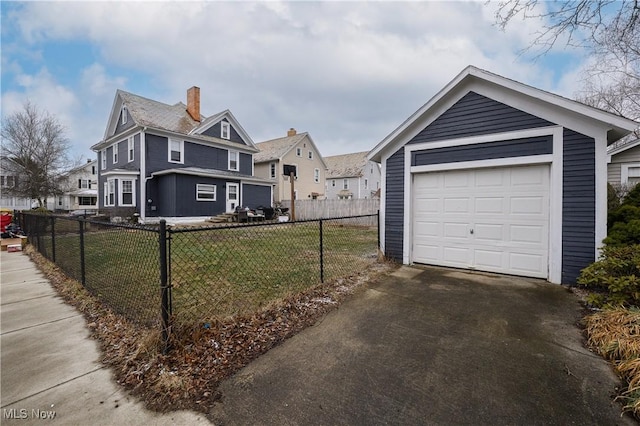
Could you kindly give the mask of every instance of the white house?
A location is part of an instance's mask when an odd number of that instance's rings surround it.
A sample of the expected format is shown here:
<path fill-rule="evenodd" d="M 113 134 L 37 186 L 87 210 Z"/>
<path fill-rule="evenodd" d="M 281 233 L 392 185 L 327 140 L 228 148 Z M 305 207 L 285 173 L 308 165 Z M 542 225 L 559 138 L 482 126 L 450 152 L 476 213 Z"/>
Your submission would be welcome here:
<path fill-rule="evenodd" d="M 640 139 L 635 139 L 621 145 L 611 145 L 607 151 L 607 179 L 610 184 L 617 187 L 624 187 L 629 188 L 634 186 L 640 182 Z"/>
<path fill-rule="evenodd" d="M 324 158 L 328 168 L 325 193 L 327 199 L 367 199 L 379 197 L 379 193 L 381 178 L 380 165 L 367 159 L 368 152 L 353 153 L 326 157 Z"/>
<path fill-rule="evenodd" d="M 84 164 L 70 170 L 66 176 L 66 182 L 63 188 L 64 192 L 61 196 L 47 198 L 47 206 L 50 210 L 63 211 L 83 210 L 92 211 L 97 211 L 98 207 L 97 199 L 98 195 L 98 173 L 96 160 L 89 160 Z"/>

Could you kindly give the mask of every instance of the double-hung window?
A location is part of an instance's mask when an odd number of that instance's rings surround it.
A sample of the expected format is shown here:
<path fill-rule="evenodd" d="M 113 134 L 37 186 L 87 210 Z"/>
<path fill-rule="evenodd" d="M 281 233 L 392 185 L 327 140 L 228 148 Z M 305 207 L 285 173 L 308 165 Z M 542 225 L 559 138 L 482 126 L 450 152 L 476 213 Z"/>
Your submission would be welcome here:
<path fill-rule="evenodd" d="M 221 138 L 224 139 L 230 139 L 230 125 L 228 122 L 224 121 L 222 121 L 221 124 Z"/>
<path fill-rule="evenodd" d="M 118 163 L 118 153 L 119 143 L 116 142 L 112 147 L 113 153 L 113 162 L 114 164 Z"/>
<path fill-rule="evenodd" d="M 119 189 L 120 189 L 119 205 L 124 206 L 135 206 L 134 195 L 134 180 L 130 179 L 121 179 L 119 183 L 120 183 Z"/>
<path fill-rule="evenodd" d="M 270 177 L 271 179 L 275 179 L 276 177 L 276 163 L 270 163 Z"/>
<path fill-rule="evenodd" d="M 107 151 L 106 149 L 102 149 L 100 157 L 101 157 L 101 169 L 104 170 L 107 168 Z"/>
<path fill-rule="evenodd" d="M 319 170 L 320 169 L 316 168 L 314 170 L 314 181 L 315 183 L 319 183 Z"/>
<path fill-rule="evenodd" d="M 216 201 L 216 185 L 206 184 L 196 184 L 196 201 Z"/>
<path fill-rule="evenodd" d="M 303 156 L 302 155 L 302 149 L 298 147 L 297 149 L 296 147 L 296 155 L 299 157 Z"/>
<path fill-rule="evenodd" d="M 334 178 L 332 181 L 332 187 L 335 187 L 336 185 L 336 181 Z"/>
<path fill-rule="evenodd" d="M 128 119 L 127 109 L 126 106 L 123 105 L 121 109 L 121 124 L 123 125 L 127 123 Z"/>
<path fill-rule="evenodd" d="M 90 181 L 86 179 L 79 179 L 79 183 L 78 185 L 79 189 L 90 189 Z"/>
<path fill-rule="evenodd" d="M 113 179 L 109 179 L 108 181 L 104 183 L 104 205 L 107 206 L 114 206 L 115 204 L 115 180 Z"/>
<path fill-rule="evenodd" d="M 343 188 L 344 190 L 348 190 L 349 188 L 349 184 L 348 179 L 343 179 Z"/>
<path fill-rule="evenodd" d="M 128 162 L 132 162 L 134 159 L 134 138 L 135 137 L 131 136 L 128 139 Z"/>
<path fill-rule="evenodd" d="M 237 171 L 239 170 L 238 159 L 239 153 L 236 151 L 229 150 L 231 151 L 228 151 L 228 169 L 232 171 Z"/>
<path fill-rule="evenodd" d="M 169 143 L 168 161 L 174 163 L 184 163 L 184 141 L 170 138 Z"/>
<path fill-rule="evenodd" d="M 312 160 L 313 158 L 313 151 L 309 150 L 308 153 L 308 159 Z"/>

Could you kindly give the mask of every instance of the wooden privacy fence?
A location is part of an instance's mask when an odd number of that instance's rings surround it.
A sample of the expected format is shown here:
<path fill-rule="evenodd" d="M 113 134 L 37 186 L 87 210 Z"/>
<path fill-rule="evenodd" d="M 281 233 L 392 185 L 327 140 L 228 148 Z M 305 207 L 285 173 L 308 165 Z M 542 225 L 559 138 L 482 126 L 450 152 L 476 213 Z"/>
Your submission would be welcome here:
<path fill-rule="evenodd" d="M 336 199 L 314 200 L 295 200 L 295 220 L 313 220 L 331 218 L 377 214 L 380 207 L 380 200 L 376 198 L 372 199 L 360 199 L 342 200 Z M 282 207 L 291 208 L 291 200 L 282 201 Z"/>

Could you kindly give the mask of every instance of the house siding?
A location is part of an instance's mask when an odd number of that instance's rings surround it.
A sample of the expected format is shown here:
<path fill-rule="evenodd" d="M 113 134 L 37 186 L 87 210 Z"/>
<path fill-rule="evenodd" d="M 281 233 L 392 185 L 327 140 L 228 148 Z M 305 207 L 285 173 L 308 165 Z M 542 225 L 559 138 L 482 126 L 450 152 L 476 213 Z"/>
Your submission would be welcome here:
<path fill-rule="evenodd" d="M 417 166 L 447 163 L 504 158 L 534 155 L 551 154 L 553 150 L 553 139 L 551 135 L 536 137 L 469 145 L 464 145 L 412 152 L 412 166 Z"/>
<path fill-rule="evenodd" d="M 147 217 L 177 217 L 214 216 L 225 211 L 225 180 L 204 177 L 174 174 L 158 177 L 153 184 L 149 185 L 148 196 L 154 200 L 152 205 L 156 207 L 155 212 L 148 206 L 147 211 Z M 203 184 L 216 185 L 216 201 L 196 201 L 196 184 Z"/>
<path fill-rule="evenodd" d="M 228 150 L 184 141 L 184 164 L 168 162 L 168 138 L 147 133 L 146 138 L 147 147 L 146 152 L 146 171 L 148 175 L 155 172 L 172 168 L 195 167 L 219 170 L 228 171 Z M 240 163 L 238 172 L 251 175 L 252 164 L 251 166 L 252 157 L 250 154 L 240 153 L 239 158 Z"/>
<path fill-rule="evenodd" d="M 505 132 L 553 125 L 553 123 L 501 103 L 473 92 L 469 92 L 407 143 L 412 144 Z M 404 148 L 401 148 L 387 160 L 386 169 L 385 220 L 385 253 L 388 257 L 402 262 L 403 242 L 404 200 Z M 474 160 L 484 159 L 487 154 L 492 156 L 497 155 L 497 146 L 489 146 L 487 151 L 474 152 L 474 147 L 464 154 Z M 542 153 L 548 150 L 547 141 L 540 141 L 536 138 L 529 138 L 536 140 L 534 151 Z M 424 153 L 417 157 L 422 161 L 427 161 L 428 155 Z M 451 162 L 451 152 L 447 158 L 439 158 L 444 162 Z"/>
<path fill-rule="evenodd" d="M 562 238 L 563 249 L 562 262 L 562 283 L 575 283 L 580 271 L 595 260 L 595 143 L 594 139 L 564 128 L 563 136 L 564 140 L 563 163 L 563 215 Z"/>
<path fill-rule="evenodd" d="M 243 206 L 247 206 L 252 209 L 255 209 L 259 207 L 270 207 L 272 203 L 271 198 L 271 187 L 262 185 L 242 184 L 242 196 Z"/>
<path fill-rule="evenodd" d="M 469 92 L 443 114 L 435 120 L 408 143 L 410 144 L 488 134 L 526 129 L 554 125 L 552 123 L 473 92 Z"/>
<path fill-rule="evenodd" d="M 607 164 L 607 180 L 609 184 L 616 185 L 620 185 L 622 177 L 621 174 L 621 163 L 612 163 Z"/>
<path fill-rule="evenodd" d="M 221 122 L 218 122 L 203 132 L 201 134 L 217 138 L 221 138 Z M 229 141 L 245 145 L 247 144 L 235 129 L 231 123 L 230 128 L 230 136 Z M 228 122 L 225 118 L 222 121 Z"/>
<path fill-rule="evenodd" d="M 404 147 L 396 152 L 387 160 L 385 202 L 385 252 L 386 256 L 402 263 L 403 256 L 404 205 Z"/>
<path fill-rule="evenodd" d="M 129 113 L 128 109 L 126 110 L 127 114 L 127 122 L 123 125 L 122 123 L 122 109 L 118 115 L 118 118 L 115 130 L 113 134 L 114 135 L 116 135 L 122 132 L 135 126 L 135 123 L 133 119 Z"/>

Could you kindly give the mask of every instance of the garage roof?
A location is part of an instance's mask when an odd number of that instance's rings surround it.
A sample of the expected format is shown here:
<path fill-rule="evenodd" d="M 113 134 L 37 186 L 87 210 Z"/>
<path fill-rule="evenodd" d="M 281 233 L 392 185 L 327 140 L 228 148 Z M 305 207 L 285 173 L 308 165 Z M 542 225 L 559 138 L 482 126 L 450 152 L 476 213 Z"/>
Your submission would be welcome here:
<path fill-rule="evenodd" d="M 505 104 L 566 127 L 580 127 L 572 129 L 589 136 L 596 137 L 595 133 L 606 131 L 608 144 L 612 143 L 636 129 L 639 125 L 634 121 L 578 102 L 492 73 L 469 65 L 447 85 L 370 151 L 368 158 L 374 161 L 381 162 L 384 152 L 394 152 L 406 143 L 418 132 L 428 125 L 462 97 L 471 91 L 477 92 Z"/>

